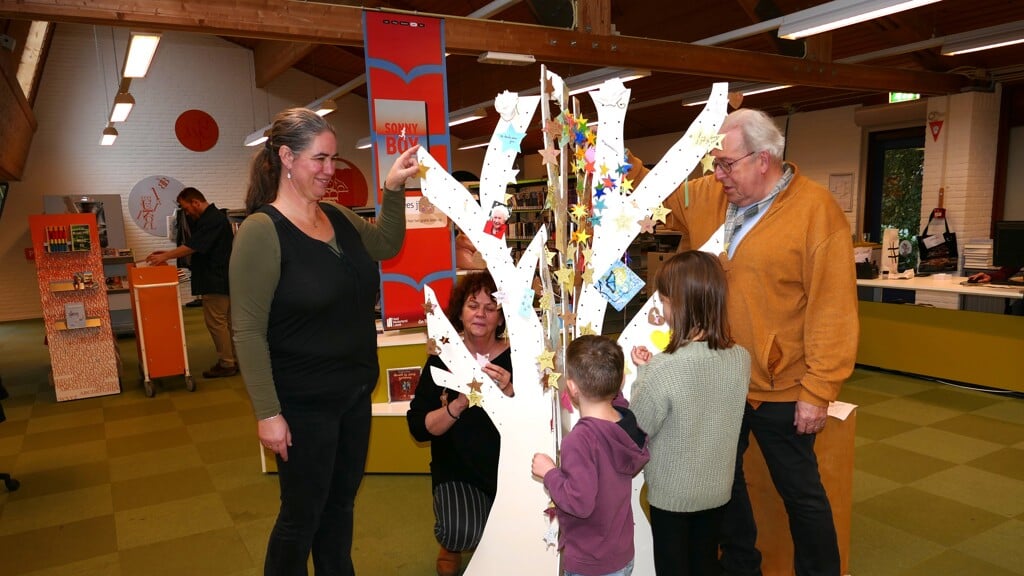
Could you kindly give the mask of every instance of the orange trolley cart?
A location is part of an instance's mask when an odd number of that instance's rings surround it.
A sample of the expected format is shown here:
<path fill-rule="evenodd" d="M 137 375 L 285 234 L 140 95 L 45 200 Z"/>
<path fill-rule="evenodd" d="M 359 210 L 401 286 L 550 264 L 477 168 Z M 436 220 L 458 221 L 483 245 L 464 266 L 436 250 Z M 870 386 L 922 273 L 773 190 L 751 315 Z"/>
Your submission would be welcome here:
<path fill-rule="evenodd" d="M 169 266 L 138 267 L 128 264 L 128 275 L 140 365 L 146 397 L 153 397 L 156 393 L 151 379 L 184 374 L 186 389 L 191 392 L 195 390 L 195 383 L 189 369 L 185 339 L 181 300 L 179 295 L 177 268 Z"/>

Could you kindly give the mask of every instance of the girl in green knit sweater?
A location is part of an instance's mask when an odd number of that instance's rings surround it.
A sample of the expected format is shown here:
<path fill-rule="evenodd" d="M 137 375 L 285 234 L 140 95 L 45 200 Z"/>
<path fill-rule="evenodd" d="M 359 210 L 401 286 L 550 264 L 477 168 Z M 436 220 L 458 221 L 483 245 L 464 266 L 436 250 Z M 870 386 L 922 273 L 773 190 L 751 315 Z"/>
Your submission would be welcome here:
<path fill-rule="evenodd" d="M 632 348 L 631 358 L 639 371 L 632 389 L 631 407 L 641 428 L 649 435 L 650 460 L 644 470 L 648 491 L 656 573 L 661 576 L 718 574 L 717 534 L 723 510 L 730 498 L 739 435 L 750 378 L 750 357 L 747 351 L 734 343 L 730 334 L 726 311 L 726 279 L 721 264 L 714 256 L 696 250 L 675 254 L 660 269 L 655 282 L 672 335 L 663 353 L 655 355 L 643 345 Z"/>

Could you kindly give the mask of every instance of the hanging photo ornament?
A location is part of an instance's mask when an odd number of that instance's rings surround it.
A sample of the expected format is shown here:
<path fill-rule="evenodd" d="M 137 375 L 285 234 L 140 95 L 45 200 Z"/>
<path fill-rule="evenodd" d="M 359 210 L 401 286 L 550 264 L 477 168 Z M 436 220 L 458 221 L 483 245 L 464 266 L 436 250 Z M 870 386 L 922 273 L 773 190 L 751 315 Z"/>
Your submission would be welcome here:
<path fill-rule="evenodd" d="M 599 293 L 618 311 L 622 311 L 628 303 L 642 288 L 645 283 L 640 277 L 621 261 L 616 261 L 604 275 L 599 278 L 595 285 Z"/>

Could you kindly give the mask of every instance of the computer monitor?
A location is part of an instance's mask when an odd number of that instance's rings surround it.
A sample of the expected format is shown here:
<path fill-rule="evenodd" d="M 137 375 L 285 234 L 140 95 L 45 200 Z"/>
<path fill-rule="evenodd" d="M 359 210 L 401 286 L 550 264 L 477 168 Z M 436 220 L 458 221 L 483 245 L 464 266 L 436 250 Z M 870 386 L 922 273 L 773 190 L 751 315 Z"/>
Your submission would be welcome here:
<path fill-rule="evenodd" d="M 993 264 L 1001 267 L 1024 268 L 1024 221 L 1001 221 L 995 223 L 995 232 L 993 246 Z"/>

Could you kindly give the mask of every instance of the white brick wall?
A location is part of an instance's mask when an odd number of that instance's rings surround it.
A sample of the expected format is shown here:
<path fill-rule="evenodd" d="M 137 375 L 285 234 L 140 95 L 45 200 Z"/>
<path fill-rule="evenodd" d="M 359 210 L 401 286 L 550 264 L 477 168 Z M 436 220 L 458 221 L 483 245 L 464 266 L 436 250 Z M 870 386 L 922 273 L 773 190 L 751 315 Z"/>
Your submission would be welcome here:
<path fill-rule="evenodd" d="M 969 238 L 988 238 L 990 229 L 1000 104 L 1000 91 L 991 93 L 971 92 L 943 97 L 930 98 L 928 104 L 929 118 L 943 120 L 943 126 L 937 141 L 929 132 L 926 137 L 921 226 L 925 225 L 933 208 L 937 206 L 939 188 L 945 188 L 944 202 L 951 231 L 956 232 L 961 245 Z"/>

